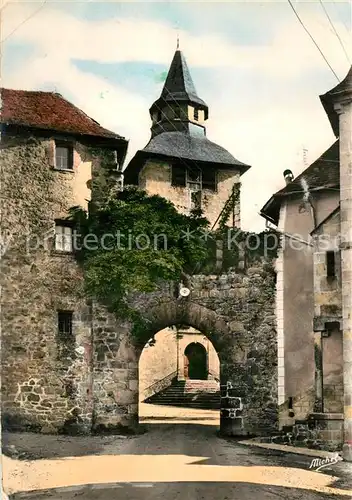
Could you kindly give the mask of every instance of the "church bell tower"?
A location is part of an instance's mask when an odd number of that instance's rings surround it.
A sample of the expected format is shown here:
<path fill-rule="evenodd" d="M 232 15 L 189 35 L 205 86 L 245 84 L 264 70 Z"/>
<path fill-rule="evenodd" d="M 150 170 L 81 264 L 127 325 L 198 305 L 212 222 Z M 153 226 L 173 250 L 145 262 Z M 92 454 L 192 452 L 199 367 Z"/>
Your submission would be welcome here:
<path fill-rule="evenodd" d="M 201 208 L 211 227 L 216 227 L 220 215 L 228 200 L 234 199 L 233 194 L 238 193 L 232 211 L 233 226 L 240 227 L 240 205 L 239 194 L 240 176 L 251 167 L 237 160 L 225 149 L 207 138 L 205 124 L 209 115 L 208 105 L 198 95 L 183 53 L 178 47 L 173 57 L 160 97 L 152 105 L 149 111 L 151 118 L 151 137 L 148 143 L 143 149 L 138 151 L 125 170 L 125 184 L 137 185 L 150 194 L 159 194 L 173 203 L 180 212 L 189 214 L 192 209 Z"/>

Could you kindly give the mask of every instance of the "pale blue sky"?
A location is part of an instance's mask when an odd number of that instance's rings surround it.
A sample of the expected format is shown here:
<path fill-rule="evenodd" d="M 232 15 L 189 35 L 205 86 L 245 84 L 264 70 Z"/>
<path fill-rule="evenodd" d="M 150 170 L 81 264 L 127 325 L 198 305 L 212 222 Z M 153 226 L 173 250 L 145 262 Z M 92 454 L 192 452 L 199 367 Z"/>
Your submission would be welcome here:
<path fill-rule="evenodd" d="M 295 17 L 286 0 L 273 2 L 89 2 L 48 2 L 39 10 L 41 3 L 11 2 L 5 8 L 3 14 L 3 38 L 8 37 L 3 48 L 3 85 L 14 88 L 56 90 L 105 126 L 130 139 L 129 158 L 136 150 L 144 147 L 150 136 L 149 107 L 161 90 L 160 76 L 168 69 L 176 46 L 176 32 L 180 33 L 180 44 L 188 62 L 198 93 L 210 106 L 208 137 L 228 149 L 234 156 L 253 167 L 243 178 L 242 212 L 245 228 L 260 229 L 264 225 L 257 212 L 272 193 L 283 186 L 282 170 L 290 167 L 296 175 L 304 168 L 302 147 L 308 148 L 308 157 L 312 162 L 334 139 L 318 97 L 338 82 Z M 302 18 L 319 44 L 340 79 L 344 77 L 350 66 L 318 0 L 311 2 L 293 2 Z M 336 1 L 323 2 L 351 58 L 351 4 Z"/>

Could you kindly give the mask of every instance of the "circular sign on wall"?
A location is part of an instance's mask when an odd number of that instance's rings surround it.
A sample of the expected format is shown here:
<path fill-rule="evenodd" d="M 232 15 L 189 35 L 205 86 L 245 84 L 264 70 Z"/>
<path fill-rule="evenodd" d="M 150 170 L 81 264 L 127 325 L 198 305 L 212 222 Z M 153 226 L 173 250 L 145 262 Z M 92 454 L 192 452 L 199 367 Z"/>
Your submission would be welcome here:
<path fill-rule="evenodd" d="M 185 287 L 181 287 L 180 290 L 180 294 L 182 297 L 186 297 L 190 294 L 190 290 L 189 289 Z"/>

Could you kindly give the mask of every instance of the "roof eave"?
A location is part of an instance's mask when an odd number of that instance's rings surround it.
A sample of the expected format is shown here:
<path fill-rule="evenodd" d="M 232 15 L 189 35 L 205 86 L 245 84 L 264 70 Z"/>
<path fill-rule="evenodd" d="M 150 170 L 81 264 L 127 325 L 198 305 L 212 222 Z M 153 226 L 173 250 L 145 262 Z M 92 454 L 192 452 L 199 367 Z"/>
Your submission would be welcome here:
<path fill-rule="evenodd" d="M 333 132 L 336 138 L 340 137 L 339 136 L 339 119 L 337 114 L 334 108 L 330 93 L 325 94 L 320 96 L 320 100 L 322 104 L 330 122 Z"/>
<path fill-rule="evenodd" d="M 263 218 L 276 225 L 277 227 L 279 220 L 279 214 L 281 205 L 281 201 L 279 200 L 278 196 L 274 195 L 269 199 L 260 211 L 259 213 Z M 273 214 L 278 213 L 277 217 Z"/>
<path fill-rule="evenodd" d="M 179 157 L 153 152 L 140 150 L 136 152 L 136 153 L 124 170 L 124 174 L 127 171 L 128 178 L 135 178 L 136 175 L 137 177 L 142 166 L 139 163 L 143 160 L 152 157 L 160 159 L 165 159 L 174 160 L 179 159 Z M 241 176 L 251 168 L 251 166 L 244 164 L 228 164 L 213 162 L 208 162 L 201 160 L 192 160 L 184 158 L 185 161 L 196 161 L 202 164 L 208 164 L 215 165 L 221 168 L 228 170 L 232 170 L 239 171 Z"/>
<path fill-rule="evenodd" d="M 163 106 L 167 106 L 170 101 L 178 103 L 183 102 L 189 104 L 195 104 L 205 110 L 206 117 L 208 117 L 209 110 L 208 106 L 204 101 L 199 98 L 197 100 L 192 98 L 188 94 L 182 97 L 172 98 L 166 98 L 162 96 L 157 99 L 151 106 L 149 110 L 150 115 L 155 111 L 161 110 Z"/>
<path fill-rule="evenodd" d="M 124 137 L 116 134 L 116 136 L 112 136 L 100 134 L 95 134 L 78 132 L 51 128 L 42 127 L 34 125 L 17 123 L 6 121 L 0 121 L 0 127 L 9 127 L 18 128 L 26 130 L 31 130 L 47 134 L 53 134 L 51 133 L 66 135 L 74 137 L 79 137 L 87 139 L 91 138 L 94 139 L 99 139 L 105 141 L 124 143 L 128 144 L 129 141 Z"/>

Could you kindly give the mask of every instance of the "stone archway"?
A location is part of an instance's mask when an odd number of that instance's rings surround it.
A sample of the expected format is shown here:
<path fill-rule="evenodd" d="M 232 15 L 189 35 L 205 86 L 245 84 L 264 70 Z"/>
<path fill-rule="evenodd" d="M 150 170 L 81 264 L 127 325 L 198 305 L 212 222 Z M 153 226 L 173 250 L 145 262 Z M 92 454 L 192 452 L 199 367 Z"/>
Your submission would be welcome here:
<path fill-rule="evenodd" d="M 138 378 L 138 368 L 139 360 L 143 347 L 157 332 L 173 325 L 186 324 L 195 328 L 207 336 L 212 343 L 218 355 L 220 364 L 220 376 L 223 392 L 222 396 L 227 396 L 226 389 L 227 375 L 231 370 L 234 350 L 237 350 L 237 358 L 241 348 L 234 342 L 235 338 L 226 322 L 215 312 L 205 307 L 187 300 L 170 300 L 149 308 L 145 312 L 146 327 L 137 343 L 130 335 L 132 324 L 115 322 L 115 328 L 111 324 L 108 328 L 100 326 L 96 329 L 97 334 L 105 338 L 105 332 L 115 330 L 120 332 L 119 339 L 111 342 L 110 346 L 104 347 L 105 353 L 99 356 L 99 350 L 103 351 L 102 345 L 96 354 L 96 360 L 94 368 L 94 390 L 95 400 L 93 428 L 97 431 L 109 430 L 118 432 L 124 428 L 138 428 L 138 401 L 139 397 Z M 221 427 L 225 433 L 230 426 L 226 414 L 220 414 Z M 228 403 L 227 398 L 222 398 L 224 403 Z M 104 326 L 107 323 L 104 317 Z M 239 434 L 243 433 L 241 427 Z"/>
<path fill-rule="evenodd" d="M 206 350 L 202 344 L 195 342 L 191 342 L 186 348 L 184 352 L 185 361 L 184 366 L 185 366 L 184 375 L 186 379 L 197 380 L 206 380 L 208 376 L 207 359 L 207 354 Z"/>
<path fill-rule="evenodd" d="M 94 406 L 93 429 L 97 431 L 110 430 L 114 432 L 138 427 L 139 358 L 146 343 L 158 332 L 173 325 L 188 325 L 199 331 L 209 339 L 218 355 L 220 368 L 221 409 L 220 418 L 220 430 L 225 435 L 263 435 L 277 430 L 277 358 L 274 305 L 272 290 L 275 284 L 269 271 L 257 268 L 248 273 L 230 273 L 225 276 L 194 276 L 190 285 L 191 293 L 187 298 L 175 298 L 174 284 L 167 283 L 157 293 L 137 294 L 132 297 L 130 304 L 140 312 L 146 322 L 137 340 L 131 333 L 133 325 L 108 313 L 104 307 L 96 304 L 93 311 L 94 318 L 93 333 L 93 384 Z"/>

